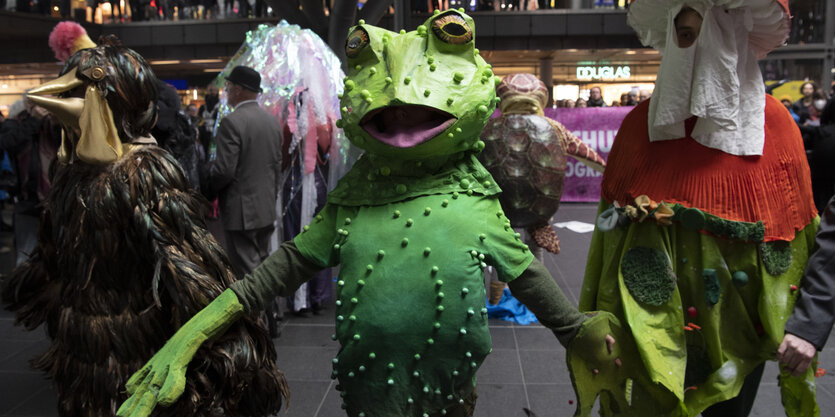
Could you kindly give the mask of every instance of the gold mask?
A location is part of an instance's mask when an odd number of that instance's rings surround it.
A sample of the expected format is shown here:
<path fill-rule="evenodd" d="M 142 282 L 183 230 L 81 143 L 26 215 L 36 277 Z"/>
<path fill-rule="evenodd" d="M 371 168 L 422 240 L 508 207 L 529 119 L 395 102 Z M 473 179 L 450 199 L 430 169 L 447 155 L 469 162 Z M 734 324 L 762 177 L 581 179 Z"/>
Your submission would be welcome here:
<path fill-rule="evenodd" d="M 59 160 L 64 163 L 70 162 L 73 149 L 73 138 L 79 138 L 74 148 L 75 154 L 81 161 L 91 164 L 107 164 L 116 161 L 125 153 L 115 125 L 112 112 L 107 102 L 94 84 L 87 85 L 84 98 L 59 98 L 50 96 L 70 91 L 85 84 L 76 75 L 77 68 L 74 68 L 62 77 L 39 86 L 27 93 L 29 99 L 53 113 L 61 122 L 65 129 L 58 155 Z M 93 68 L 93 77 L 104 72 L 99 68 Z"/>

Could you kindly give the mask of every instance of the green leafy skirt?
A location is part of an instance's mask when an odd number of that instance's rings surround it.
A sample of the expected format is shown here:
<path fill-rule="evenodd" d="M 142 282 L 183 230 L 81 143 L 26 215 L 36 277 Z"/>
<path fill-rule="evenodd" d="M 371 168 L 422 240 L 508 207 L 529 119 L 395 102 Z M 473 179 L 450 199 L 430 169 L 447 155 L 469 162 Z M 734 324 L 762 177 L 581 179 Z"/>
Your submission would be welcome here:
<path fill-rule="evenodd" d="M 568 361 L 578 396 L 578 415 L 588 415 L 596 397 L 600 395 L 601 415 L 670 416 L 695 416 L 711 405 L 734 397 L 738 394 L 746 375 L 765 360 L 773 359 L 784 334 L 784 326 L 792 311 L 804 269 L 813 246 L 819 219 L 814 220 L 796 235 L 792 242 L 753 242 L 718 236 L 721 231 L 730 230 L 740 236 L 739 230 L 756 228 L 758 224 L 725 221 L 704 213 L 695 226 L 683 214 L 694 215 L 694 210 L 675 205 L 671 224 L 665 225 L 648 218 L 641 222 L 627 221 L 607 231 L 596 229 L 592 240 L 579 309 L 611 312 L 623 330 L 618 339 L 620 359 L 616 372 L 602 372 L 591 362 L 569 349 Z M 781 373 L 779 381 L 787 416 L 817 416 L 819 412 L 815 398 L 814 365 L 800 379 Z M 609 208 L 609 203 L 601 202 L 600 213 Z"/>

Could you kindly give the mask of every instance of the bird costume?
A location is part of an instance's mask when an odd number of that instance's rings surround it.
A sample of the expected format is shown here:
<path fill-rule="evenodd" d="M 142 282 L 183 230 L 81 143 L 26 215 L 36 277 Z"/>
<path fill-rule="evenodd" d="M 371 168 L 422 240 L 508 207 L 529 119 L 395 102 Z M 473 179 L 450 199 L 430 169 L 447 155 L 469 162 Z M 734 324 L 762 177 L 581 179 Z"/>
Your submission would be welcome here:
<path fill-rule="evenodd" d="M 483 270 L 491 264 L 512 290 L 564 344 L 606 347 L 603 341 L 610 328 L 605 313 L 588 319 L 571 305 L 542 264 L 538 262 L 513 230 L 497 199 L 500 189 L 475 156 L 485 145 L 477 137 L 496 105 L 494 75 L 475 48 L 473 19 L 457 10 L 435 14 L 414 31 L 395 33 L 360 22 L 350 32 L 346 45 L 349 73 L 344 82 L 340 126 L 351 141 L 366 151 L 330 194 L 326 205 L 292 242 L 286 242 L 257 269 L 214 301 L 209 308 L 229 311 L 229 322 L 242 312 L 260 309 L 276 295 L 287 295 L 322 267 L 340 265 L 335 314 L 336 332 L 333 337 L 342 345 L 332 364 L 348 416 L 424 416 L 448 414 L 472 415 L 476 371 L 491 349 L 484 299 Z M 169 371 L 172 363 L 188 362 L 186 346 L 192 334 L 200 334 L 209 323 L 196 316 L 127 384 L 133 396 L 122 408 L 121 416 L 145 416 L 149 407 L 136 406 L 137 399 L 150 394 L 165 402 L 177 396 L 177 391 L 164 389 L 158 393 L 142 388 L 154 381 L 181 380 L 181 374 Z M 602 361 L 615 359 L 602 355 Z"/>
<path fill-rule="evenodd" d="M 704 18 L 696 43 L 687 49 L 675 46 L 673 22 L 685 2 L 639 0 L 631 4 L 628 19 L 644 42 L 664 52 L 657 88 L 650 101 L 639 104 L 623 121 L 608 159 L 602 185 L 600 211 L 590 250 L 579 308 L 613 312 L 627 332 L 616 336 L 621 350 L 621 367 L 604 369 L 584 362 L 580 351 L 569 352 L 568 360 L 578 397 L 578 415 L 589 415 L 598 394 L 603 415 L 644 416 L 696 416 L 712 405 L 738 396 L 746 377 L 767 360 L 773 360 L 798 295 L 804 268 L 813 247 L 818 223 L 802 139 L 790 115 L 776 99 L 766 95 L 755 60 L 783 42 L 788 31 L 788 10 L 784 1 L 734 2 L 711 0 L 686 2 Z M 801 379 L 784 372 L 778 377 L 785 409 L 788 416 L 816 416 L 814 365 Z M 715 60 L 714 56 L 739 57 L 733 61 Z M 720 82 L 735 83 L 736 88 L 714 85 Z"/>
<path fill-rule="evenodd" d="M 181 325 L 221 293 L 234 279 L 225 255 L 205 227 L 207 202 L 191 190 L 178 163 L 148 135 L 156 119 L 156 79 L 145 60 L 133 51 L 120 46 L 115 38 L 103 38 L 97 46 L 82 32 L 80 40 L 67 40 L 65 28 L 80 34 L 73 22 L 58 25 L 51 42 L 71 48 L 58 55 L 67 60 L 59 78 L 31 90 L 28 98 L 54 113 L 62 121 L 64 135 L 49 195 L 45 201 L 37 247 L 28 260 L 3 282 L 2 295 L 18 322 L 31 330 L 43 324 L 51 341 L 49 349 L 32 361 L 34 367 L 45 372 L 57 387 L 59 416 L 107 416 L 116 414 L 118 405 L 126 399 L 125 382 Z M 223 330 L 223 334 L 194 350 L 184 395 L 169 408 L 157 410 L 159 416 L 208 416 L 220 409 L 228 416 L 264 416 L 278 411 L 287 393 L 285 379 L 276 366 L 274 346 L 260 323 L 248 315 L 236 323 L 206 331 L 206 338 Z"/>

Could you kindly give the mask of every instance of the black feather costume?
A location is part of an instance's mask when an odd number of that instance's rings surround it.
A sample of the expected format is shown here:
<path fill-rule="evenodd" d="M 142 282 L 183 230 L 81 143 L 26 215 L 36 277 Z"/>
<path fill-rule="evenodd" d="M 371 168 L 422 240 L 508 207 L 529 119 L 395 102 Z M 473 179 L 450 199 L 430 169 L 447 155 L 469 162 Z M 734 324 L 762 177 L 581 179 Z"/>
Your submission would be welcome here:
<path fill-rule="evenodd" d="M 190 189 L 179 164 L 164 150 L 153 145 L 132 145 L 115 162 L 104 164 L 85 163 L 72 153 L 71 160 L 56 164 L 51 191 L 44 205 L 38 245 L 30 259 L 2 283 L 2 298 L 19 323 L 31 330 L 44 323 L 52 343 L 49 349 L 32 361 L 34 367 L 47 373 L 58 387 L 60 416 L 112 416 L 126 398 L 124 385 L 127 379 L 147 361 L 179 327 L 221 293 L 234 279 L 225 254 L 204 224 L 208 202 Z M 272 342 L 257 319 L 248 317 L 233 324 L 222 336 L 201 346 L 188 368 L 186 392 L 170 408 L 157 407 L 156 416 L 209 416 L 219 408 L 228 416 L 257 416 L 277 413 L 288 394 L 286 383 L 275 362 L 276 356 Z M 137 76 L 99 81 L 124 143 L 147 134 L 138 119 L 148 119 L 147 106 L 135 107 L 129 116 L 119 112 L 131 108 L 118 100 L 137 100 L 119 93 L 133 89 L 141 94 L 140 103 L 149 103 L 156 90 L 136 90 Z M 108 74 L 117 73 L 126 62 L 144 72 L 145 79 L 153 77 L 142 58 L 129 50 L 111 44 L 78 52 L 68 62 L 62 74 L 77 65 L 79 79 L 89 85 L 92 81 L 85 78 L 84 66 L 97 65 Z"/>

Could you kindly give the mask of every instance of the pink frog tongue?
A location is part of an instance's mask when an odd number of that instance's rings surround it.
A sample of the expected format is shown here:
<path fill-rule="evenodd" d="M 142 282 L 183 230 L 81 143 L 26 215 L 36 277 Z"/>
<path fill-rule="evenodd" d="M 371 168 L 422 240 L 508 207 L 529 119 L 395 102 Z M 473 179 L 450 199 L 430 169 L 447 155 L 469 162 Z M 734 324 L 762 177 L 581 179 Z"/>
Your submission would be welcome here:
<path fill-rule="evenodd" d="M 410 148 L 432 139 L 454 124 L 457 119 L 446 113 L 424 106 L 405 105 L 401 106 L 387 107 L 366 116 L 361 123 L 361 127 L 370 135 L 381 142 L 397 148 Z"/>

